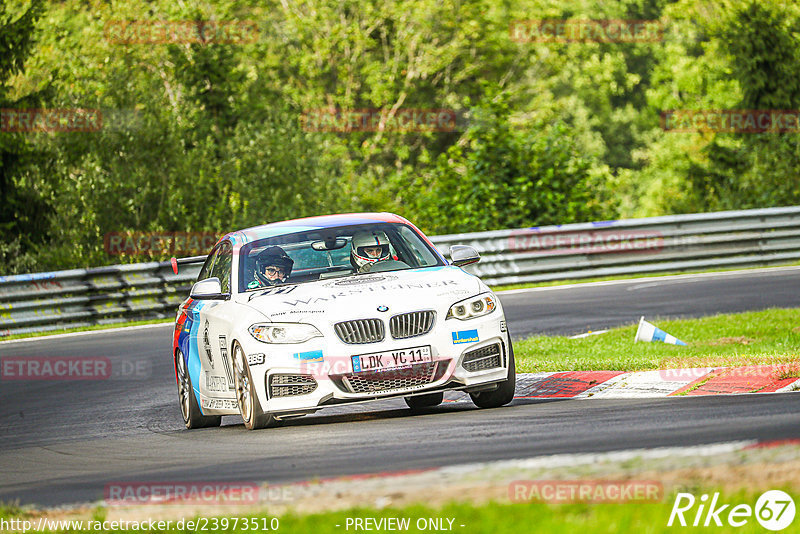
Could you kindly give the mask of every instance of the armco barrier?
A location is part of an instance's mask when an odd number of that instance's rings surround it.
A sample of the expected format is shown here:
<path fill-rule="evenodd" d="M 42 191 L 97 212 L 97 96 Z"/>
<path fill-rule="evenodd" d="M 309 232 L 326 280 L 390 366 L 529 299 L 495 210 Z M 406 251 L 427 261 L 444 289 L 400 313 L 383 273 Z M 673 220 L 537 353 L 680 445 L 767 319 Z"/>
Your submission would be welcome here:
<path fill-rule="evenodd" d="M 465 268 L 490 284 L 497 285 L 603 276 L 781 264 L 800 260 L 800 209 L 791 207 L 695 214 L 435 236 L 431 240 L 447 255 L 452 244 L 472 245 L 482 254 L 481 262 Z M 0 338 L 12 334 L 119 322 L 140 319 L 173 317 L 178 305 L 185 297 L 200 268 L 198 264 L 182 266 L 177 276 L 173 273 L 169 262 L 152 262 L 98 268 L 0 277 Z"/>
<path fill-rule="evenodd" d="M 116 323 L 139 319 L 167 318 L 175 315 L 178 304 L 184 300 L 201 266 L 196 264 L 185 266 L 175 275 L 169 262 L 152 262 L 95 268 L 0 277 L 0 337 L 18 333 L 26 333 L 64 328 Z"/>
<path fill-rule="evenodd" d="M 489 284 L 498 285 L 617 275 L 782 264 L 800 260 L 800 207 L 760 209 L 597 222 L 438 236 L 431 240 L 446 254 L 451 244 L 473 245 L 482 255 L 481 262 L 467 268 Z"/>

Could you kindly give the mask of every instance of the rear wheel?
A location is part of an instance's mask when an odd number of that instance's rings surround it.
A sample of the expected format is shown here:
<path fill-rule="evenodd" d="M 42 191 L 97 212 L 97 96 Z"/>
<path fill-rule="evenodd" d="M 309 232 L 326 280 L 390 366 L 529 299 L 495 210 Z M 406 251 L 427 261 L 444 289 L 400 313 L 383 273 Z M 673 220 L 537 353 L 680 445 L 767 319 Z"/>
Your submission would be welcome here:
<path fill-rule="evenodd" d="M 497 389 L 490 391 L 469 394 L 474 404 L 480 408 L 494 408 L 502 406 L 512 401 L 515 393 L 516 380 L 515 363 L 513 349 L 509 335 L 509 346 L 508 353 L 509 355 L 507 379 L 499 384 Z"/>
<path fill-rule="evenodd" d="M 444 394 L 442 391 L 437 393 L 433 393 L 422 395 L 406 397 L 404 399 L 407 405 L 413 410 L 418 410 L 436 406 L 442 403 Z"/>
<path fill-rule="evenodd" d="M 275 418 L 270 414 L 263 413 L 256 392 L 247 360 L 243 350 L 239 344 L 235 343 L 233 349 L 233 361 L 236 397 L 238 406 L 246 428 L 250 430 L 265 428 L 269 426 L 274 426 L 277 422 Z"/>
<path fill-rule="evenodd" d="M 221 416 L 205 416 L 201 412 L 196 399 L 184 357 L 181 351 L 177 350 L 175 354 L 175 364 L 177 377 L 179 400 L 184 423 L 187 429 L 191 429 L 220 426 L 221 422 Z"/>

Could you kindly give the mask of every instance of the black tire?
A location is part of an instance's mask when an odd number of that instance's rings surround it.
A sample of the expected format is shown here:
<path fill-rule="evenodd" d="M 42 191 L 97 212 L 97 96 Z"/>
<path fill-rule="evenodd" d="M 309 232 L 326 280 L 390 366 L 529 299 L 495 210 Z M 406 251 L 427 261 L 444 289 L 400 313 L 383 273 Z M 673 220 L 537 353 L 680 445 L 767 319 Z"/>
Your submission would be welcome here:
<path fill-rule="evenodd" d="M 239 410 L 247 430 L 261 429 L 277 425 L 277 420 L 270 414 L 264 413 L 262 409 L 256 393 L 251 373 L 243 350 L 238 343 L 234 343 L 232 354 L 236 397 Z"/>
<path fill-rule="evenodd" d="M 513 400 L 516 384 L 516 379 L 515 362 L 513 350 L 513 346 L 510 341 L 509 335 L 509 358 L 507 379 L 499 384 L 498 388 L 494 390 L 476 393 L 469 393 L 474 404 L 480 408 L 496 408 L 509 403 Z"/>
<path fill-rule="evenodd" d="M 404 399 L 409 408 L 413 411 L 434 407 L 442 403 L 443 402 L 444 392 L 439 392 L 437 393 L 433 393 L 422 395 L 406 397 Z"/>
<path fill-rule="evenodd" d="M 221 423 L 221 416 L 207 416 L 203 415 L 199 408 L 185 360 L 181 351 L 177 350 L 175 354 L 175 366 L 177 379 L 179 402 L 185 426 L 188 429 L 193 429 L 211 427 L 218 427 Z"/>

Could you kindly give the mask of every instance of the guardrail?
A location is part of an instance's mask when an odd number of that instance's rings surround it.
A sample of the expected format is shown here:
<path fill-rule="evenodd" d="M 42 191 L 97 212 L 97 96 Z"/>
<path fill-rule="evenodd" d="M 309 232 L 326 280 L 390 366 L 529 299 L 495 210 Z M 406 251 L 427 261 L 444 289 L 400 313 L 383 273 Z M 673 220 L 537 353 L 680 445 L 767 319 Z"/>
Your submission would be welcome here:
<path fill-rule="evenodd" d="M 452 244 L 472 245 L 482 254 L 481 262 L 465 268 L 492 285 L 499 285 L 604 276 L 781 264 L 800 260 L 800 206 L 597 222 L 436 236 L 430 239 L 447 255 Z M 0 338 L 13 334 L 174 316 L 177 307 L 187 294 L 200 269 L 198 264 L 183 266 L 175 276 L 169 262 L 152 262 L 95 268 L 0 277 Z"/>
<path fill-rule="evenodd" d="M 574 224 L 438 236 L 431 239 L 445 253 L 453 243 L 474 246 L 482 255 L 481 262 L 467 268 L 491 285 L 501 285 L 619 275 L 783 264 L 800 260 L 800 207 L 790 207 L 732 211 Z"/>

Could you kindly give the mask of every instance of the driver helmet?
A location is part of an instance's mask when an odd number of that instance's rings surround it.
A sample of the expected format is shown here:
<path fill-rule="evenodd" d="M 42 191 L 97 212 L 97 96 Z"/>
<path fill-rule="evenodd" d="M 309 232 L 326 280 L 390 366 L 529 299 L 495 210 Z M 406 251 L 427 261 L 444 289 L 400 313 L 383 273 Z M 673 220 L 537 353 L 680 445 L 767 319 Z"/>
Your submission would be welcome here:
<path fill-rule="evenodd" d="M 351 262 L 356 269 L 361 270 L 367 265 L 390 259 L 390 243 L 388 238 L 384 232 L 379 230 L 357 231 L 353 236 L 351 242 Z"/>
<path fill-rule="evenodd" d="M 273 246 L 267 248 L 260 252 L 256 258 L 256 269 L 255 274 L 257 279 L 262 283 L 270 286 L 284 283 L 289 276 L 291 272 L 294 262 L 286 253 L 283 249 L 277 246 Z"/>

